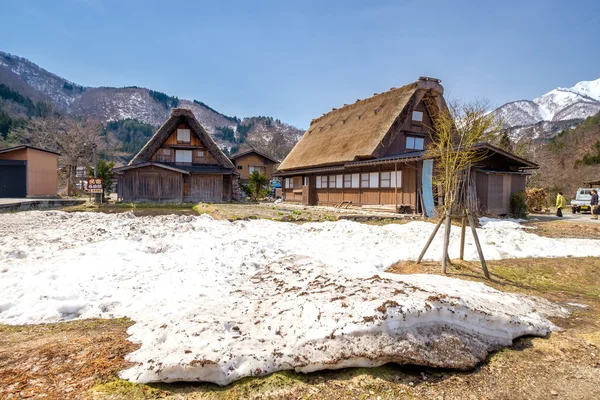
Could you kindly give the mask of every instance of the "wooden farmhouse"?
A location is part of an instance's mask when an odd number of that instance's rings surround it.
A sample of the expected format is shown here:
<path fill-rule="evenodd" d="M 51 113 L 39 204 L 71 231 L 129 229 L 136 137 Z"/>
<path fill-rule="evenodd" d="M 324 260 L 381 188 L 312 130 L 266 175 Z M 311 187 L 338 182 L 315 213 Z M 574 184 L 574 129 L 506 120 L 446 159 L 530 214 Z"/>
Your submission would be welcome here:
<path fill-rule="evenodd" d="M 116 168 L 118 197 L 124 201 L 177 202 L 213 202 L 228 201 L 237 198 L 237 174 L 232 163 L 219 148 L 189 109 L 174 108 L 170 117 L 156 132 L 127 166 Z"/>
<path fill-rule="evenodd" d="M 236 168 L 236 172 L 240 173 L 240 178 L 242 182 L 247 182 L 251 174 L 255 171 L 257 171 L 263 174 L 270 180 L 275 172 L 279 161 L 272 158 L 254 149 L 239 152 L 231 156 L 230 158 Z"/>
<path fill-rule="evenodd" d="M 433 125 L 431 117 L 434 113 L 447 107 L 443 94 L 443 89 L 438 79 L 421 77 L 418 81 L 341 107 L 313 120 L 304 135 L 280 165 L 276 174 L 284 179 L 283 201 L 315 205 L 357 206 L 387 209 L 399 212 L 432 215 L 436 200 L 432 180 L 434 160 L 425 160 L 424 150 L 435 133 L 430 130 Z M 477 184 L 480 209 L 497 214 L 505 214 L 509 212 L 510 195 L 524 188 L 528 169 L 538 167 L 534 164 L 486 143 L 480 143 L 479 147 L 486 152 L 486 159 L 474 167 L 472 176 Z"/>

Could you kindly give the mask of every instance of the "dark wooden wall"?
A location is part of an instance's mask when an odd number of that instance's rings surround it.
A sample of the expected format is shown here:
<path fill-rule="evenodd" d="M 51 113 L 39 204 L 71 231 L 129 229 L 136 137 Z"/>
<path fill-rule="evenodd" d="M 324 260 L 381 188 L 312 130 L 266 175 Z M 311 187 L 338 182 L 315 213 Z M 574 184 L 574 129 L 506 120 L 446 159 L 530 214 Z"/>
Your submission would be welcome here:
<path fill-rule="evenodd" d="M 170 171 L 165 169 L 152 166 L 149 166 L 125 171 L 118 178 L 118 186 L 119 196 L 125 201 L 147 201 L 151 202 L 158 201 L 181 201 L 183 188 L 182 174 L 174 171 Z"/>
<path fill-rule="evenodd" d="M 232 193 L 232 180 L 231 176 L 212 174 L 195 174 L 185 175 L 181 173 L 153 166 L 149 166 L 125 171 L 117 177 L 119 197 L 128 202 L 218 202 L 231 199 Z M 223 185 L 226 179 L 228 185 Z"/>

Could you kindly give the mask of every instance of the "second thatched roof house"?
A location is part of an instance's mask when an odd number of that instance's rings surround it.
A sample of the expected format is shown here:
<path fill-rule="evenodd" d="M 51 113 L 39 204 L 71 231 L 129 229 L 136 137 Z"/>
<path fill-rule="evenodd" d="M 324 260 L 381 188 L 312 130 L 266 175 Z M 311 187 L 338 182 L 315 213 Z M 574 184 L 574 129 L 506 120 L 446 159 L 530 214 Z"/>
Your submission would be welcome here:
<path fill-rule="evenodd" d="M 424 160 L 424 150 L 431 139 L 432 115 L 447 108 L 440 80 L 421 76 L 417 81 L 342 107 L 313 120 L 304 135 L 280 165 L 276 174 L 284 179 L 283 197 L 285 201 L 299 202 L 309 205 L 364 206 L 431 215 L 435 204 L 432 185 L 433 160 Z M 483 142 L 479 146 L 489 154 L 488 158 L 477 166 L 476 181 L 480 188 L 478 195 L 483 210 L 499 214 L 508 213 L 510 195 L 525 188 L 525 169 L 538 167 L 536 165 Z"/>
<path fill-rule="evenodd" d="M 219 148 L 210 136 L 197 120 L 190 109 L 176 108 L 172 110 L 170 118 L 162 125 L 127 166 L 114 169 L 118 183 L 118 197 L 126 201 L 194 202 L 213 202 L 228 201 L 237 198 L 237 174 L 232 163 Z"/>

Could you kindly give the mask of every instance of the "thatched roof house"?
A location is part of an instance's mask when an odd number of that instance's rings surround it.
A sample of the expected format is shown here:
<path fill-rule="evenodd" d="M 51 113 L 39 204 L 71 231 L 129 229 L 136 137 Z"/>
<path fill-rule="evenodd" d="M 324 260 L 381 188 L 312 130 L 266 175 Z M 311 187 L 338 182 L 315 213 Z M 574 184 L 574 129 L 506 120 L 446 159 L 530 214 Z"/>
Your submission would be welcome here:
<path fill-rule="evenodd" d="M 421 77 L 416 82 L 345 105 L 313 120 L 304 135 L 280 165 L 276 174 L 284 178 L 283 198 L 287 201 L 294 201 L 309 204 L 387 208 L 396 211 L 432 214 L 434 203 L 432 183 L 433 161 L 424 159 L 424 150 L 434 135 L 432 117 L 438 112 L 447 108 L 440 79 Z M 485 150 L 490 152 L 489 165 L 480 165 L 482 172 L 499 171 L 511 177 L 501 184 L 502 205 L 494 208 L 494 212 L 504 212 L 508 206 L 510 195 L 520 188 L 524 188 L 525 178 L 522 169 L 536 167 L 527 161 L 488 145 Z M 493 181 L 496 186 L 499 180 L 492 178 L 488 181 L 481 178 L 482 185 Z M 481 202 L 489 203 L 487 197 Z"/>
<path fill-rule="evenodd" d="M 443 89 L 438 80 L 424 79 L 399 88 L 393 88 L 388 91 L 342 107 L 313 120 L 309 128 L 297 144 L 279 166 L 279 171 L 326 166 L 384 156 L 387 149 L 397 138 L 411 113 L 427 97 L 434 107 L 446 107 L 443 97 Z M 418 133 L 425 134 L 420 123 Z M 418 107 L 422 112 L 424 107 Z"/>
<path fill-rule="evenodd" d="M 126 201 L 164 201 L 187 202 L 232 200 L 237 197 L 237 174 L 231 161 L 220 149 L 189 109 L 174 108 L 170 117 L 155 133 L 127 166 L 113 169 L 118 177 L 118 197 Z"/>

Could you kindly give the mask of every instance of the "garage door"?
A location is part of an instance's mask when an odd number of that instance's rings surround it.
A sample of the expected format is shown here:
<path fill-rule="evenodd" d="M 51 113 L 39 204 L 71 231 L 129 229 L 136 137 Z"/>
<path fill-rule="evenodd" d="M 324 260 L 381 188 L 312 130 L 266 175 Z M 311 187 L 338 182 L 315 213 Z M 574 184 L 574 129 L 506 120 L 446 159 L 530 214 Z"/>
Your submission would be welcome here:
<path fill-rule="evenodd" d="M 8 160 L 0 160 L 0 197 L 5 198 L 19 198 L 26 197 L 26 187 L 27 183 L 26 178 L 26 161 Z"/>

